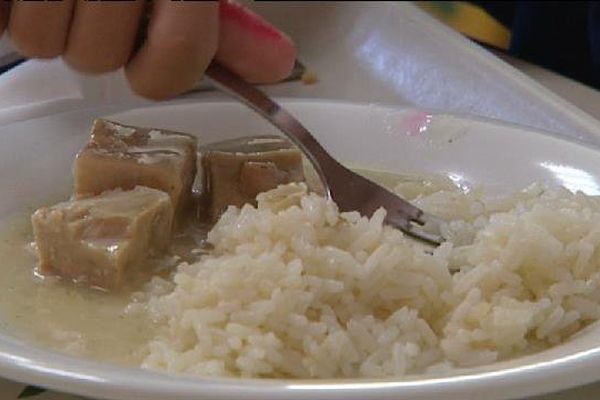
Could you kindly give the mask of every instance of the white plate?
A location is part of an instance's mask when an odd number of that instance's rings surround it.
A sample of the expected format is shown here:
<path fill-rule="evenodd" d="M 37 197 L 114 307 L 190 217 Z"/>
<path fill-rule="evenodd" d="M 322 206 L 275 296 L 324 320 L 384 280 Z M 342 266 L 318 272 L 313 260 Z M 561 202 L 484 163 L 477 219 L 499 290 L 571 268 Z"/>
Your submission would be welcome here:
<path fill-rule="evenodd" d="M 73 358 L 42 349 L 0 333 L 0 374 L 11 379 L 92 397 L 116 399 L 236 399 L 340 399 L 456 399 L 484 397 L 489 400 L 527 396 L 588 383 L 598 378 L 600 366 L 600 329 L 593 326 L 564 344 L 538 354 L 480 368 L 464 370 L 452 376 L 410 377 L 401 380 L 357 381 L 303 381 L 224 379 L 193 379 L 176 377 Z M 334 156 L 353 165 L 389 171 L 448 174 L 452 179 L 472 184 L 483 184 L 494 192 L 519 189 L 535 180 L 600 195 L 600 151 L 582 145 L 510 125 L 445 115 L 428 115 L 418 110 L 392 109 L 369 105 L 306 101 L 292 101 L 283 103 L 297 115 Z M 116 112 L 110 109 L 95 109 L 62 114 L 0 127 L 0 215 L 7 215 L 26 206 L 39 205 L 56 194 L 66 192 L 71 184 L 70 170 L 73 157 L 85 141 L 92 118 Z M 178 103 L 130 111 L 112 117 L 122 122 L 192 132 L 207 142 L 249 134 L 277 133 L 269 125 L 238 104 L 221 103 Z"/>

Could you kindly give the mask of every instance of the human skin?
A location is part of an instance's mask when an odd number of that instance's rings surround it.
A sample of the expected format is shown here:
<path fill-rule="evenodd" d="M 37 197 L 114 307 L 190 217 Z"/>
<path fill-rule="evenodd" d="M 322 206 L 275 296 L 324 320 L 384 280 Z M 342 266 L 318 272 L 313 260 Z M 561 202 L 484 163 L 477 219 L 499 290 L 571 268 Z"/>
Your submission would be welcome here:
<path fill-rule="evenodd" d="M 189 89 L 197 83 L 212 60 L 216 59 L 251 83 L 272 83 L 286 78 L 292 70 L 296 55 L 296 50 L 290 38 L 263 19 L 240 5 L 229 0 L 192 2 L 163 0 L 148 1 L 140 0 L 121 2 L 89 2 L 82 0 L 63 0 L 54 2 L 15 1 L 11 2 L 0 1 L 0 36 L 5 29 L 17 49 L 24 57 L 48 59 L 61 57 L 74 69 L 85 74 L 100 74 L 123 68 L 132 89 L 142 96 L 157 100 L 171 98 Z M 139 33 L 142 26 L 146 31 L 140 42 Z M 143 20 L 148 17 L 148 24 Z"/>

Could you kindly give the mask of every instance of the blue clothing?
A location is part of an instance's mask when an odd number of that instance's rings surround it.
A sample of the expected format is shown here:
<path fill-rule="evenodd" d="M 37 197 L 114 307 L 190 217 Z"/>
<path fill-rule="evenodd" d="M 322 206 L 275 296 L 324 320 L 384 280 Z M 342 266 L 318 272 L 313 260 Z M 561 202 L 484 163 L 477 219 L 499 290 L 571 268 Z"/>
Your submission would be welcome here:
<path fill-rule="evenodd" d="M 517 57 L 552 70 L 596 88 L 600 88 L 600 4 L 592 1 L 473 1 L 512 31 L 509 53 Z"/>

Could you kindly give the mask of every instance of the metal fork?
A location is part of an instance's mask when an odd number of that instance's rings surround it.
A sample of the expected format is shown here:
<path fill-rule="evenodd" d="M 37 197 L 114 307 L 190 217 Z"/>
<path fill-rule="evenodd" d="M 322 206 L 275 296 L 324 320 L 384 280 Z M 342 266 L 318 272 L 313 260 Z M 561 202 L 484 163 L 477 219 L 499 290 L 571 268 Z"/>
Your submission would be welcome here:
<path fill-rule="evenodd" d="M 260 90 L 248 83 L 220 64 L 213 62 L 206 71 L 206 76 L 210 78 L 217 88 L 241 101 L 278 128 L 288 138 L 304 152 L 315 169 L 321 180 L 327 196 L 335 201 L 342 211 L 358 211 L 363 215 L 371 216 L 378 208 L 383 207 L 387 210 L 385 222 L 420 240 L 436 245 L 444 240 L 439 232 L 439 221 L 388 190 L 345 167 L 337 161 L 325 150 L 305 127 L 289 113 Z M 425 225 L 427 231 L 423 230 Z"/>
<path fill-rule="evenodd" d="M 370 216 L 380 207 L 384 207 L 387 211 L 385 222 L 400 229 L 409 235 L 436 246 L 444 240 L 439 232 L 439 221 L 386 189 L 348 169 L 332 158 L 301 123 L 257 88 L 247 83 L 219 63 L 213 62 L 205 73 L 217 88 L 239 100 L 265 118 L 280 130 L 305 153 L 319 176 L 327 196 L 335 201 L 342 211 L 358 211 L 362 214 Z M 6 62 L 18 62 L 23 60 L 15 53 L 0 59 L 0 67 Z M 296 63 L 293 79 L 298 79 L 305 69 L 301 63 Z M 193 89 L 198 91 L 211 89 L 201 85 Z M 422 230 L 424 225 L 428 231 Z"/>

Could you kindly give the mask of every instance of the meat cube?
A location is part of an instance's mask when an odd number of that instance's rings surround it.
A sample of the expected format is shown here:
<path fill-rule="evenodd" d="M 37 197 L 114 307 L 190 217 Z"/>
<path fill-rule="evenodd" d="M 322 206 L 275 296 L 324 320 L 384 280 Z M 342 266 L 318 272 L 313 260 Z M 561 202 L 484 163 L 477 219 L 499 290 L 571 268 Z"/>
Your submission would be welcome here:
<path fill-rule="evenodd" d="M 254 199 L 258 194 L 274 188 L 288 181 L 288 174 L 286 171 L 280 170 L 274 162 L 268 161 L 247 161 L 242 164 L 239 177 L 240 185 L 240 192 L 249 198 Z"/>
<path fill-rule="evenodd" d="M 78 155 L 74 166 L 75 196 L 79 198 L 96 195 L 105 191 L 120 188 L 126 191 L 140 185 L 165 191 L 170 195 L 175 212 L 176 221 L 180 221 L 183 213 L 191 203 L 191 188 L 196 172 L 197 141 L 195 137 L 186 134 L 168 131 L 127 126 L 104 120 L 96 120 L 92 128 L 90 141 Z"/>
<path fill-rule="evenodd" d="M 133 190 L 127 191 L 118 190 L 106 192 L 96 197 L 68 201 L 46 208 L 40 208 L 32 215 L 32 221 L 39 260 L 39 272 L 44 275 L 56 275 L 67 279 L 85 282 L 89 285 L 106 289 L 115 289 L 122 285 L 127 272 L 139 265 L 147 256 L 164 252 L 170 243 L 173 209 L 170 198 L 165 192 L 145 187 L 137 187 Z"/>
<path fill-rule="evenodd" d="M 285 139 L 275 136 L 258 137 L 235 139 L 207 146 L 201 149 L 202 155 L 202 165 L 207 201 L 207 209 L 208 215 L 214 222 L 229 205 L 241 206 L 246 203 L 255 204 L 255 198 L 257 194 L 274 188 L 281 184 L 304 181 L 303 161 L 301 152 Z"/>

